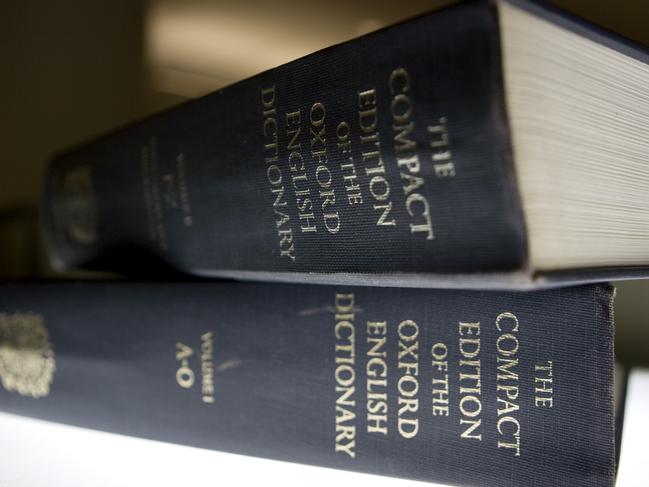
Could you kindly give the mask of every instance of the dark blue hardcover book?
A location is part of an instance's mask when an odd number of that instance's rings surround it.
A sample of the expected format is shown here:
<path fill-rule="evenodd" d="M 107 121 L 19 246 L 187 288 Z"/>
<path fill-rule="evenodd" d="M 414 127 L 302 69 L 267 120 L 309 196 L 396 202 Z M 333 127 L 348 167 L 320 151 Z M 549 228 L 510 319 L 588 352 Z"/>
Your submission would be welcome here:
<path fill-rule="evenodd" d="M 146 274 L 166 265 L 194 275 L 309 282 L 407 286 L 519 288 L 645 276 L 649 257 L 649 138 L 648 57 L 644 49 L 575 18 L 531 1 L 467 1 L 322 51 L 264 73 L 135 124 L 54 158 L 46 181 L 44 212 L 51 256 L 60 267 L 81 266 Z"/>
<path fill-rule="evenodd" d="M 530 486 L 612 487 L 615 474 L 612 291 L 608 286 L 589 286 L 522 293 L 238 283 L 103 283 L 3 284 L 0 296 L 0 409 L 7 412 L 123 434 L 244 454 L 349 470 L 465 486 L 497 487 Z"/>

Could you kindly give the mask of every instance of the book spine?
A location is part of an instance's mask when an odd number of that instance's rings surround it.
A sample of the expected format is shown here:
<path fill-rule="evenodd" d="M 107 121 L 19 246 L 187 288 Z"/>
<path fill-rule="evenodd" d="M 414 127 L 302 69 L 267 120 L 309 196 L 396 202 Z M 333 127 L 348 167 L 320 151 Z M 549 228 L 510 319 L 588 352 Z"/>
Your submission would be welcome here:
<path fill-rule="evenodd" d="M 612 291 L 609 287 L 593 286 L 526 293 L 500 293 L 283 285 L 197 283 L 97 283 L 4 286 L 0 295 L 0 406 L 4 411 L 113 432 L 219 450 L 363 472 L 467 486 L 542 486 L 611 487 L 614 476 Z"/>
<path fill-rule="evenodd" d="M 142 268 L 151 254 L 183 271 L 198 274 L 235 276 L 255 272 L 303 276 L 313 273 L 378 274 L 504 272 L 524 268 L 527 256 L 524 224 L 514 174 L 503 92 L 498 19 L 493 2 L 475 1 L 444 9 L 300 59 L 143 121 L 54 159 L 46 184 L 47 231 L 52 253 L 61 266 L 82 265 L 132 271 Z"/>

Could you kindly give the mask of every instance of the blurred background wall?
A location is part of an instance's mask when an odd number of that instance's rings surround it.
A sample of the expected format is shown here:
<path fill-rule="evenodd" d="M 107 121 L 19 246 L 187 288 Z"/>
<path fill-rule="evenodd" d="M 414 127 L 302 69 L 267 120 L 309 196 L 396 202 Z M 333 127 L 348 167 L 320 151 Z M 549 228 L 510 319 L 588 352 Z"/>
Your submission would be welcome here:
<path fill-rule="evenodd" d="M 49 274 L 38 235 L 37 207 L 40 185 L 48 159 L 53 153 L 152 113 L 314 51 L 451 2 L 437 0 L 357 1 L 257 0 L 181 0 L 58 0 L 1 0 L 0 5 L 0 141 L 0 278 Z M 619 356 L 626 361 L 649 363 L 649 283 L 625 283 L 619 286 L 617 313 Z M 645 45 L 649 45 L 649 0 L 553 0 L 553 3 Z"/>

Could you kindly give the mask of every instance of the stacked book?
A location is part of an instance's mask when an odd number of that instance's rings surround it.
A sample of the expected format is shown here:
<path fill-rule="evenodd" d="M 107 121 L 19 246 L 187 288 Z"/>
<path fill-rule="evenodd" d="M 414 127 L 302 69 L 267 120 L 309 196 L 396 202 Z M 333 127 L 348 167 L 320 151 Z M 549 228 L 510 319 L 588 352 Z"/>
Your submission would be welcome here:
<path fill-rule="evenodd" d="M 138 437 L 306 464 L 461 486 L 538 486 L 611 487 L 615 480 L 623 380 L 614 381 L 613 288 L 606 281 L 648 276 L 649 244 L 649 57 L 644 49 L 547 6 L 526 0 L 466 1 L 297 60 L 147 119 L 54 158 L 44 188 L 43 220 L 52 262 L 60 268 L 82 268 L 122 273 L 128 280 L 6 284 L 0 294 L 0 409 L 7 412 Z"/>

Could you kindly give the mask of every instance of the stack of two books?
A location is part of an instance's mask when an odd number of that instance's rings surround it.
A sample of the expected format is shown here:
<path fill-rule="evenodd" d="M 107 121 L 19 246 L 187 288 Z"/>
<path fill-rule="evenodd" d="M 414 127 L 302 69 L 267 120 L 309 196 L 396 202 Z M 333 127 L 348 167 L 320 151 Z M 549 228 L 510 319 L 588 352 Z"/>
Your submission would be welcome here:
<path fill-rule="evenodd" d="M 520 1 L 468 1 L 311 55 L 141 122 L 55 158 L 45 185 L 44 224 L 53 261 L 60 266 L 122 271 L 136 279 L 117 282 L 8 284 L 0 292 L 0 406 L 4 411 L 135 436 L 243 454 L 454 485 L 479 486 L 611 486 L 615 480 L 616 456 L 612 288 L 597 281 L 645 276 L 649 255 L 649 111 L 647 55 L 639 48 L 546 6 Z M 202 278 L 279 281 L 272 284 L 158 279 L 170 268 Z"/>

